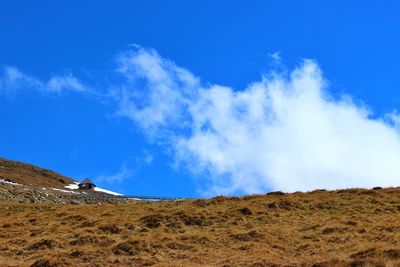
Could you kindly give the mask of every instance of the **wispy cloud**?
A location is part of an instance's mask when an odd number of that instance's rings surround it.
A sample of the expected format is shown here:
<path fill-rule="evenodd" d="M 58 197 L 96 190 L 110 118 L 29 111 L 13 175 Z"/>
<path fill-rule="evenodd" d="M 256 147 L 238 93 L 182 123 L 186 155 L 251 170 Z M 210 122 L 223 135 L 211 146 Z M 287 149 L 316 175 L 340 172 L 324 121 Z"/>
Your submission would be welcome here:
<path fill-rule="evenodd" d="M 281 60 L 281 52 L 277 51 L 278 52 L 270 53 L 268 55 L 269 57 L 276 62 L 280 62 Z"/>
<path fill-rule="evenodd" d="M 89 91 L 89 87 L 83 84 L 72 74 L 68 73 L 61 75 L 55 75 L 51 77 L 48 81 L 44 81 L 37 78 L 33 76 L 26 74 L 22 72 L 18 69 L 14 67 L 5 67 L 1 76 L 0 74 L 0 93 L 10 93 L 12 94 L 19 90 L 26 89 L 32 89 L 37 90 L 42 92 L 55 93 L 59 93 L 66 90 L 81 92 Z"/>
<path fill-rule="evenodd" d="M 105 182 L 110 184 L 113 183 L 120 183 L 125 180 L 132 177 L 133 176 L 135 172 L 124 164 L 118 172 L 113 174 L 105 175 L 101 175 L 94 178 L 95 181 L 99 183 Z"/>
<path fill-rule="evenodd" d="M 370 110 L 353 102 L 349 97 L 333 98 L 328 92 L 327 84 L 317 63 L 312 60 L 305 60 L 296 68 L 287 74 L 274 73 L 263 77 L 241 90 L 219 85 L 202 84 L 196 76 L 159 55 L 156 51 L 138 48 L 120 55 L 118 72 L 125 78 L 125 83 L 113 92 L 119 103 L 119 114 L 130 119 L 139 126 L 148 137 L 164 144 L 173 151 L 177 162 L 189 168 L 204 184 L 203 192 L 210 195 L 215 194 L 248 193 L 264 192 L 269 189 L 291 191 L 324 188 L 330 189 L 352 187 L 392 186 L 400 184 L 400 135 L 394 123 L 384 118 L 372 118 Z"/>
<path fill-rule="evenodd" d="M 137 158 L 137 163 L 138 161 L 139 165 L 143 165 L 142 166 L 151 164 L 153 162 L 154 158 L 153 154 L 152 154 L 149 152 L 145 150 L 143 152 L 143 156 Z"/>
<path fill-rule="evenodd" d="M 106 174 L 100 175 L 94 178 L 95 181 L 99 183 L 118 184 L 122 183 L 126 180 L 132 180 L 143 167 L 151 165 L 154 159 L 153 154 L 146 150 L 142 150 L 140 154 L 135 158 L 133 163 L 129 164 L 126 163 L 122 164 L 121 168 L 116 173 Z"/>
<path fill-rule="evenodd" d="M 181 122 L 185 122 L 185 110 L 187 109 L 188 101 L 196 93 L 199 86 L 199 80 L 188 71 L 177 66 L 171 61 L 161 58 L 155 50 L 144 50 L 139 48 L 139 51 L 129 51 L 119 56 L 118 61 L 119 66 L 117 70 L 126 79 L 124 83 L 113 89 L 112 95 L 117 98 L 119 105 L 119 115 L 127 117 L 133 120 L 141 126 L 146 132 L 148 137 L 152 138 L 158 136 L 162 133 L 163 136 L 169 135 L 172 136 L 176 130 L 171 127 L 182 128 Z"/>
<path fill-rule="evenodd" d="M 62 75 L 64 76 L 59 75 L 52 77 L 43 88 L 48 91 L 53 92 L 60 92 L 64 90 L 71 90 L 80 92 L 87 91 L 88 91 L 88 88 L 84 85 L 75 77 L 72 74 L 68 73 L 70 74 Z"/>

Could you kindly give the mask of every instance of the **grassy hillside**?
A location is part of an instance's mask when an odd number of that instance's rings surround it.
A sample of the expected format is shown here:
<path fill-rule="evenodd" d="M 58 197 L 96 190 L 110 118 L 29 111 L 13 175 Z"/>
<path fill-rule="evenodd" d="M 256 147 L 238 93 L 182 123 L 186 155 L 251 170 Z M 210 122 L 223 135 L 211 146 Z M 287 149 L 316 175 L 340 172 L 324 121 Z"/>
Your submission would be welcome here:
<path fill-rule="evenodd" d="M 236 198 L 217 197 L 209 200 L 188 200 L 176 202 L 141 202 L 125 204 L 72 205 L 19 203 L 11 201 L 0 201 L 0 266 L 224 266 L 400 266 L 400 188 L 367 190 L 357 189 L 334 191 L 317 191 L 308 193 L 274 194 Z"/>
<path fill-rule="evenodd" d="M 45 169 L 29 164 L 11 160 L 0 158 L 0 178 L 5 180 L 21 184 L 36 187 L 54 188 L 65 189 L 64 186 L 76 182 L 72 179 L 55 172 Z"/>

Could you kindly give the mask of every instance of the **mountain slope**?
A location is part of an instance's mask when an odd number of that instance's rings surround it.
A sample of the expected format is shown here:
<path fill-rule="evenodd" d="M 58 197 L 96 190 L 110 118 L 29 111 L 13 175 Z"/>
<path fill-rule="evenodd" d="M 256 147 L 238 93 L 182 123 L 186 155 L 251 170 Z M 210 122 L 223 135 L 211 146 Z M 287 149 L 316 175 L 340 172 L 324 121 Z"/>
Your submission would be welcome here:
<path fill-rule="evenodd" d="M 368 190 L 358 189 L 287 194 L 275 194 L 241 197 L 218 197 L 211 199 L 186 200 L 173 202 L 140 202 L 125 204 L 69 205 L 20 203 L 9 201 L 0 201 L 0 266 L 274 266 L 400 266 L 400 188 Z"/>
<path fill-rule="evenodd" d="M 64 187 L 69 184 L 73 184 L 75 180 L 52 171 L 29 164 L 11 160 L 0 158 L 0 179 L 24 185 L 29 185 L 35 187 L 39 187 L 65 189 Z"/>
<path fill-rule="evenodd" d="M 351 189 L 334 191 L 318 190 L 312 192 L 287 194 L 280 192 L 274 192 L 263 195 L 239 197 L 217 197 L 210 199 L 191 199 L 168 202 L 153 202 L 126 200 L 85 198 L 78 194 L 65 194 L 59 191 L 2 182 L 0 186 L 0 266 L 153 266 L 312 266 L 316 267 L 347 266 L 400 266 L 400 188 Z M 67 177 L 31 165 L 5 160 L 1 160 L 1 178 L 32 185 L 63 186 L 73 180 L 58 181 Z"/>

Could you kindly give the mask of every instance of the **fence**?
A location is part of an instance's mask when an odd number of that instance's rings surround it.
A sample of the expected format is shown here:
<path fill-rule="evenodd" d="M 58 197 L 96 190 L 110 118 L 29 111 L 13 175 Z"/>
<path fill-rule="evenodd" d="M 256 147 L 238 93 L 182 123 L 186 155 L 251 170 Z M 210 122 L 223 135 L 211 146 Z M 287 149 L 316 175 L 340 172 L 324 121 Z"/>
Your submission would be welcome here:
<path fill-rule="evenodd" d="M 184 198 L 169 197 L 151 196 L 147 196 L 127 195 L 119 195 L 101 194 L 81 194 L 81 197 L 88 198 L 93 198 L 122 199 L 136 199 L 141 200 L 160 201 L 168 201 L 183 200 Z"/>

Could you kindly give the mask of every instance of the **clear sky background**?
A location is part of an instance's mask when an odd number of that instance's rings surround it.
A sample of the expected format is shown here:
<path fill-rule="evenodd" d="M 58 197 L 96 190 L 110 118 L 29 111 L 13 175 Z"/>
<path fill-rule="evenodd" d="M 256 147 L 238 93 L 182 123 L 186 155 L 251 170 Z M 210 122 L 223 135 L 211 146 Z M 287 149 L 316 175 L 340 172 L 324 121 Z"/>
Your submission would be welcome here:
<path fill-rule="evenodd" d="M 349 105 L 360 112 L 361 106 L 367 106 L 371 113 L 361 117 L 367 124 L 348 123 L 339 136 L 363 136 L 368 132 L 377 132 L 376 137 L 365 136 L 365 142 L 356 147 L 345 147 L 338 157 L 317 172 L 334 181 L 342 173 L 344 178 L 363 175 L 341 165 L 338 159 L 358 157 L 352 153 L 356 150 L 372 156 L 354 164 L 358 167 L 368 163 L 383 171 L 383 178 L 377 175 L 366 182 L 354 178 L 354 183 L 316 183 L 304 186 L 304 181 L 298 183 L 299 190 L 321 187 L 333 188 L 346 186 L 399 185 L 398 154 L 399 136 L 395 122 L 381 122 L 390 114 L 394 114 L 400 103 L 400 15 L 400 4 L 395 1 L 55 1 L 0 1 L 0 157 L 36 164 L 79 180 L 85 177 L 93 178 L 99 186 L 126 194 L 155 195 L 192 197 L 222 193 L 231 194 L 262 192 L 274 189 L 297 190 L 284 185 L 288 183 L 296 185 L 298 175 L 308 176 L 315 166 L 324 166 L 325 162 L 310 160 L 295 169 L 300 171 L 291 173 L 281 172 L 279 168 L 288 169 L 293 168 L 289 161 L 282 164 L 266 159 L 246 172 L 220 162 L 218 158 L 188 149 L 178 150 L 171 136 L 158 137 L 160 132 L 151 133 L 135 115 L 121 115 L 121 98 L 112 96 L 115 88 L 129 88 L 130 84 L 127 72 L 120 77 L 116 69 L 121 67 L 121 55 L 129 59 L 136 59 L 141 56 L 159 59 L 164 68 L 182 67 L 201 80 L 202 86 L 220 85 L 230 87 L 229 92 L 246 92 L 248 85 L 261 80 L 261 76 L 274 70 L 289 74 L 297 68 L 309 67 L 317 73 L 321 71 L 331 99 L 344 99 L 343 95 L 352 96 L 354 103 Z M 358 139 L 326 138 L 322 142 L 324 147 L 337 141 L 341 144 Z M 368 146 L 372 143 L 395 150 L 375 155 L 376 148 Z M 246 154 L 236 150 L 233 154 L 238 166 L 249 166 L 237 155 Z M 272 150 L 266 145 L 264 150 L 245 151 L 250 155 L 267 153 Z M 140 70 L 141 61 L 129 62 L 133 72 Z M 153 91 L 152 82 L 146 81 L 140 89 Z M 185 140 L 196 135 L 184 133 L 177 140 Z M 289 153 L 275 148 L 271 156 Z M 280 176 L 293 177 L 283 182 L 275 182 Z M 320 119 L 306 116 L 304 120 L 308 123 Z M 189 163 L 181 158 L 186 156 L 197 159 Z M 150 78 L 144 73 L 137 75 L 145 80 Z M 327 148 L 323 155 L 332 155 L 331 150 Z M 376 163 L 375 158 L 383 158 L 384 163 Z M 352 127 L 366 130 L 355 133 Z M 383 125 L 368 127 L 378 121 Z M 309 155 L 305 152 L 297 156 L 303 158 Z M 191 118 L 183 121 L 191 123 L 196 119 Z M 303 59 L 312 59 L 309 66 Z M 274 169 L 272 174 L 263 168 Z M 321 76 L 310 82 L 318 82 Z M 183 151 L 184 156 L 176 157 Z M 237 127 L 250 127 L 246 124 Z"/>

